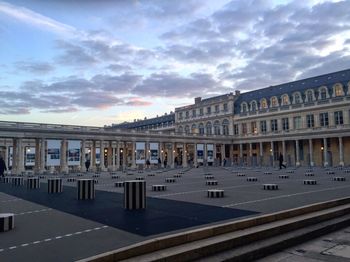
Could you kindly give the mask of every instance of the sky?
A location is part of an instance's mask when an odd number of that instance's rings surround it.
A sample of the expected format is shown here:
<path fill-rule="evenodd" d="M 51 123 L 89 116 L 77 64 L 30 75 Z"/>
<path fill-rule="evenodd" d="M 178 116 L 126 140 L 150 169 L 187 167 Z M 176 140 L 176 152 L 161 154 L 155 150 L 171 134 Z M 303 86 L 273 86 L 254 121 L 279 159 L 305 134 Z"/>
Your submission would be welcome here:
<path fill-rule="evenodd" d="M 244 92 L 291 81 L 350 68 L 350 1 L 307 0 L 303 1 L 273 0 L 77 0 L 22 0 L 0 1 L 0 121 L 12 121 L 95 126 L 101 126 L 163 115 L 178 107 L 193 103 L 195 97 L 208 97 L 238 91 Z"/>

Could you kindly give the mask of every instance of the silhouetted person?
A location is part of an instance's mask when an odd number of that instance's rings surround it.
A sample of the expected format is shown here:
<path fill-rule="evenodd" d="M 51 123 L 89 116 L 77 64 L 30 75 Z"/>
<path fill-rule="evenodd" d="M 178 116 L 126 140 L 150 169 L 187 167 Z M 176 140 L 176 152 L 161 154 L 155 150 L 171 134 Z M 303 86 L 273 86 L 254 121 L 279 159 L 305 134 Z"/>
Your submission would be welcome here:
<path fill-rule="evenodd" d="M 6 165 L 4 160 L 0 155 L 0 176 L 3 177 L 4 177 L 4 171 L 7 170 Z"/>
<path fill-rule="evenodd" d="M 279 166 L 281 170 L 283 166 L 285 169 L 286 167 L 283 163 L 284 159 L 282 153 L 280 153 L 279 158 Z"/>
<path fill-rule="evenodd" d="M 167 166 L 167 159 L 165 157 L 164 162 L 164 168 L 168 167 Z"/>
<path fill-rule="evenodd" d="M 88 158 L 85 162 L 86 171 L 88 172 L 90 165 L 90 161 Z"/>

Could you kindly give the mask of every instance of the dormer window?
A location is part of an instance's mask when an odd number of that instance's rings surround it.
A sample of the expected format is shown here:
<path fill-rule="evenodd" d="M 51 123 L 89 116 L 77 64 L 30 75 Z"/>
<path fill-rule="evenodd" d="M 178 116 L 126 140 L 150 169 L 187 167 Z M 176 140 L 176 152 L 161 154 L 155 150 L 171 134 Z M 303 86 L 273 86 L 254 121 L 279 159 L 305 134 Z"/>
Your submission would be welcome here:
<path fill-rule="evenodd" d="M 246 104 L 245 102 L 241 104 L 241 113 L 246 113 L 248 111 L 247 108 L 247 102 Z"/>
<path fill-rule="evenodd" d="M 285 94 L 285 95 L 282 96 L 282 105 L 289 105 L 289 96 Z"/>
<path fill-rule="evenodd" d="M 336 97 L 342 96 L 344 95 L 343 88 L 341 84 L 337 84 L 333 86 L 333 96 Z"/>
<path fill-rule="evenodd" d="M 326 87 L 322 87 L 321 89 L 320 87 L 319 93 L 320 91 L 319 95 L 319 99 L 320 99 L 322 100 L 327 99 L 327 89 Z"/>
<path fill-rule="evenodd" d="M 278 101 L 277 97 L 272 97 L 271 100 L 271 106 L 273 107 L 277 107 L 278 105 Z"/>
<path fill-rule="evenodd" d="M 295 94 L 294 92 L 293 100 L 294 104 L 298 104 L 302 103 L 301 96 L 302 95 L 298 92 L 296 92 Z"/>
<path fill-rule="evenodd" d="M 261 99 L 260 103 L 261 109 L 267 109 L 268 107 L 267 101 L 264 97 L 263 99 Z"/>
<path fill-rule="evenodd" d="M 313 102 L 314 100 L 314 94 L 313 90 L 307 90 L 306 93 L 306 102 Z"/>
<path fill-rule="evenodd" d="M 257 112 L 257 105 L 256 101 L 252 101 L 251 104 L 251 111 L 255 112 L 256 110 Z"/>

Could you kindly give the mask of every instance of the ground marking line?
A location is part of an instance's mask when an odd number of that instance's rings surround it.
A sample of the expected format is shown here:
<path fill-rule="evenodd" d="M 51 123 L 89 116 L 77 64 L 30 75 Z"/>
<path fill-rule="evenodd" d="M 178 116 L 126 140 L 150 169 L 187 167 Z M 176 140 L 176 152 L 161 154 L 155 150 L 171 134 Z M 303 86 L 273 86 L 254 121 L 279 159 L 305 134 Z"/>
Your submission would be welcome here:
<path fill-rule="evenodd" d="M 350 185 L 346 185 L 348 186 L 335 187 L 322 189 L 318 190 L 302 192 L 297 193 L 293 194 L 276 196 L 263 199 L 255 200 L 244 202 L 230 204 L 221 206 L 222 207 L 230 207 L 244 204 L 248 204 L 253 203 L 266 201 L 275 199 L 284 198 L 300 195 L 304 195 L 305 194 L 321 192 L 325 191 L 329 191 L 339 189 L 346 188 L 350 187 Z"/>
<path fill-rule="evenodd" d="M 20 215 L 24 215 L 29 214 L 43 212 L 50 211 L 53 209 L 49 208 L 45 208 L 47 209 L 42 209 L 38 210 L 28 211 L 16 214 L 15 214 L 16 216 Z"/>
<path fill-rule="evenodd" d="M 52 240 L 56 240 L 64 238 L 69 237 L 80 234 L 85 233 L 87 233 L 95 230 L 108 228 L 110 226 L 105 226 L 107 225 L 99 227 L 88 229 L 90 231 L 86 231 L 86 230 L 83 232 L 79 231 L 77 232 L 71 233 L 61 236 L 57 236 L 52 238 L 48 238 L 43 240 L 33 241 L 33 242 L 21 244 L 17 246 L 13 246 L 6 248 L 2 248 L 1 247 L 0 252 L 8 251 L 6 250 L 11 250 L 22 247 L 25 247 L 38 244 L 41 243 L 47 242 Z"/>
<path fill-rule="evenodd" d="M 15 199 L 5 200 L 0 201 L 2 203 L 10 202 L 22 200 L 24 199 L 16 198 Z"/>

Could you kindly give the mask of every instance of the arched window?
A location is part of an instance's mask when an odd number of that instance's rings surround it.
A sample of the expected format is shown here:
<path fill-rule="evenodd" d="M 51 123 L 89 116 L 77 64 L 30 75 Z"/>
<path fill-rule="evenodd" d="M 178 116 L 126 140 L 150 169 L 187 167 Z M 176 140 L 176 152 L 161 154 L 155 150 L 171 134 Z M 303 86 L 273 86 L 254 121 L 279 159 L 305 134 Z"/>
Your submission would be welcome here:
<path fill-rule="evenodd" d="M 300 92 L 295 92 L 293 95 L 293 102 L 294 104 L 298 104 L 302 103 L 302 100 Z"/>
<path fill-rule="evenodd" d="M 223 135 L 229 135 L 229 121 L 226 119 L 224 119 L 222 123 L 223 131 Z"/>
<path fill-rule="evenodd" d="M 190 128 L 187 124 L 185 127 L 185 133 L 188 134 L 190 133 Z"/>
<path fill-rule="evenodd" d="M 276 96 L 272 97 L 271 97 L 270 101 L 271 107 L 277 107 L 278 105 L 278 100 Z"/>
<path fill-rule="evenodd" d="M 290 104 L 289 97 L 287 94 L 283 94 L 285 95 L 282 95 L 281 99 L 282 105 L 289 105 Z"/>
<path fill-rule="evenodd" d="M 267 109 L 268 107 L 267 100 L 264 98 L 260 100 L 260 108 L 263 109 Z"/>
<path fill-rule="evenodd" d="M 306 102 L 313 102 L 314 100 L 314 91 L 310 89 L 306 91 L 305 94 Z"/>
<path fill-rule="evenodd" d="M 335 84 L 333 87 L 333 97 L 337 97 L 342 96 L 344 95 L 343 86 L 340 84 Z"/>
<path fill-rule="evenodd" d="M 206 125 L 206 134 L 208 135 L 212 135 L 212 126 L 211 122 L 208 122 Z"/>
<path fill-rule="evenodd" d="M 247 103 L 245 102 L 244 101 L 241 105 L 241 113 L 246 113 L 248 110 Z"/>
<path fill-rule="evenodd" d="M 191 128 L 191 133 L 197 133 L 197 128 L 196 124 L 193 124 Z"/>
<path fill-rule="evenodd" d="M 220 135 L 220 122 L 219 121 L 215 121 L 214 124 L 214 134 L 216 135 Z"/>
<path fill-rule="evenodd" d="M 204 134 L 204 124 L 202 123 L 200 123 L 198 127 L 199 131 L 199 134 L 202 135 Z"/>
<path fill-rule="evenodd" d="M 253 112 L 257 111 L 257 103 L 255 100 L 251 102 L 250 105 L 250 110 Z"/>
<path fill-rule="evenodd" d="M 183 127 L 181 126 L 179 126 L 178 131 L 178 133 L 183 133 Z"/>
<path fill-rule="evenodd" d="M 319 98 L 317 99 L 322 100 L 329 98 L 328 97 L 328 92 L 327 87 L 320 87 L 319 90 Z"/>

